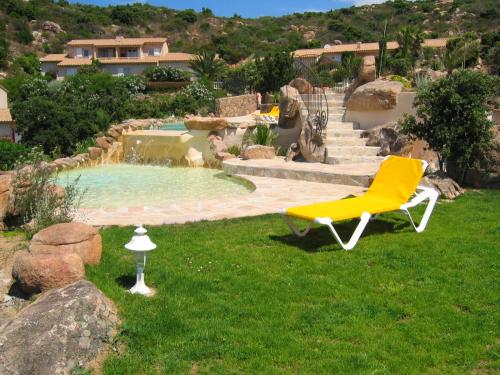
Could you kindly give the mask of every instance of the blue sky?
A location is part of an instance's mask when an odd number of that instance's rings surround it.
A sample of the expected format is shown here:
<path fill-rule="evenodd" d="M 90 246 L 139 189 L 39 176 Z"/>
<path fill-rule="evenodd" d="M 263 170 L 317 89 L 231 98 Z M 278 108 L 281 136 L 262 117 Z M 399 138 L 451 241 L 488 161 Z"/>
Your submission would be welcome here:
<path fill-rule="evenodd" d="M 153 5 L 161 5 L 176 9 L 181 9 L 192 8 L 200 11 L 202 7 L 210 8 L 217 16 L 231 16 L 236 13 L 246 17 L 255 17 L 267 15 L 274 16 L 297 12 L 314 11 L 326 11 L 332 9 L 347 7 L 356 4 L 356 5 L 381 2 L 380 0 L 131 0 L 69 0 L 73 3 L 78 2 L 99 5 L 113 5 L 140 2 L 146 2 Z"/>

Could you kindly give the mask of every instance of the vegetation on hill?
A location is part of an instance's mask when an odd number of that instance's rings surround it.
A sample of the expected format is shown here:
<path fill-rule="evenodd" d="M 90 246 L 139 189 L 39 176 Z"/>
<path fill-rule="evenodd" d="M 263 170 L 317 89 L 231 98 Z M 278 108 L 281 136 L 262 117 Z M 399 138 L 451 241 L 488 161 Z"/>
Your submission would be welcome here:
<path fill-rule="evenodd" d="M 406 25 L 421 27 L 425 37 L 442 37 L 459 34 L 468 31 L 475 31 L 493 43 L 498 43 L 499 15 L 497 0 L 458 0 L 444 4 L 430 0 L 411 1 L 401 0 L 389 1 L 383 4 L 345 8 L 321 13 L 315 12 L 298 13 L 280 17 L 263 17 L 249 20 L 236 15 L 232 17 L 217 17 L 207 8 L 199 12 L 188 10 L 179 11 L 163 7 L 156 7 L 146 4 L 123 5 L 103 7 L 69 3 L 65 0 L 2 0 L 0 4 L 0 68 L 16 56 L 30 52 L 40 54 L 62 52 L 65 42 L 75 38 L 98 38 L 122 35 L 129 37 L 152 36 L 167 36 L 172 51 L 199 52 L 200 48 L 215 51 L 229 63 L 235 63 L 253 54 L 267 54 L 278 47 L 288 49 L 319 47 L 337 40 L 344 42 L 377 41 L 382 38 L 385 20 L 388 22 L 387 40 L 395 40 L 400 29 Z M 46 21 L 56 22 L 64 32 L 43 31 L 42 24 Z"/>

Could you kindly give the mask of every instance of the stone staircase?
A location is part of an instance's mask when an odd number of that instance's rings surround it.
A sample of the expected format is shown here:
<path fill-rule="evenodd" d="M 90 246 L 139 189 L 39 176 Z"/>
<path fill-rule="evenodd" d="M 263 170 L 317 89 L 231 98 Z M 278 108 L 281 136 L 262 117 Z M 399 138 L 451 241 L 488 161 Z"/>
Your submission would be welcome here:
<path fill-rule="evenodd" d="M 327 150 L 326 164 L 333 164 L 371 163 L 380 163 L 384 158 L 376 155 L 381 150 L 377 147 L 366 146 L 366 139 L 360 137 L 364 131 L 356 128 L 357 124 L 350 122 L 344 122 L 343 119 L 345 111 L 343 104 L 344 94 L 328 93 L 326 95 L 328 103 L 329 117 L 327 128 L 327 138 L 326 142 Z"/>

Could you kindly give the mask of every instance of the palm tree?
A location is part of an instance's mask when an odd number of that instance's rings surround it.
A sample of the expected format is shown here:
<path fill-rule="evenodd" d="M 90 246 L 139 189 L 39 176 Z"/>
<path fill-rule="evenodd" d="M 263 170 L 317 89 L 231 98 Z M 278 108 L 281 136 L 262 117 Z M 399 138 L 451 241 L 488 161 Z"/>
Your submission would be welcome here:
<path fill-rule="evenodd" d="M 397 53 L 401 58 L 411 58 L 413 62 L 417 59 L 420 53 L 422 47 L 421 46 L 424 40 L 423 34 L 421 30 L 411 25 L 409 25 L 401 28 L 397 35 L 396 39 L 397 39 L 399 46 Z"/>
<path fill-rule="evenodd" d="M 219 77 L 224 70 L 225 66 L 224 62 L 218 58 L 215 52 L 204 50 L 189 64 L 191 68 L 199 77 L 210 80 L 214 80 Z"/>

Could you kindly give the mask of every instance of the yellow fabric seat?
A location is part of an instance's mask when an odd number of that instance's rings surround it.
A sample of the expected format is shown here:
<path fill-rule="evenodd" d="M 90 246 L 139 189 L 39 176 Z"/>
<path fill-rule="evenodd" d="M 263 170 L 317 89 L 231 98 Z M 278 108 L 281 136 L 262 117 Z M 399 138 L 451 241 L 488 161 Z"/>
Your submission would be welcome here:
<path fill-rule="evenodd" d="M 356 244 L 372 215 L 393 211 L 401 210 L 408 215 L 413 226 L 418 233 L 422 232 L 426 226 L 439 195 L 434 189 L 418 185 L 428 164 L 425 161 L 394 156 L 390 156 L 383 161 L 370 187 L 364 195 L 358 197 L 289 208 L 283 211 L 287 223 L 294 233 L 301 237 L 306 236 L 311 227 L 312 222 L 327 226 L 339 244 L 346 250 L 352 249 Z M 332 224 L 336 221 L 359 218 L 359 222 L 349 241 L 344 243 Z M 419 225 L 415 224 L 408 209 L 421 203 L 425 200 L 430 201 Z M 301 232 L 290 219 L 295 218 L 306 220 L 310 222 L 308 227 Z"/>
<path fill-rule="evenodd" d="M 313 221 L 317 218 L 329 218 L 334 221 L 358 218 L 365 212 L 372 214 L 378 214 L 398 210 L 402 204 L 406 203 L 415 191 L 423 175 L 422 161 L 418 159 L 412 159 L 394 156 L 391 156 L 382 163 L 369 189 L 363 196 L 359 197 L 327 202 L 304 206 L 291 207 L 286 210 L 287 215 L 306 220 Z"/>

